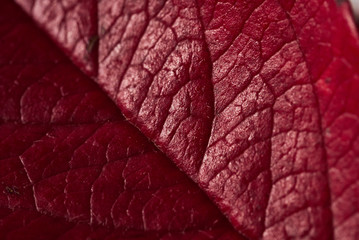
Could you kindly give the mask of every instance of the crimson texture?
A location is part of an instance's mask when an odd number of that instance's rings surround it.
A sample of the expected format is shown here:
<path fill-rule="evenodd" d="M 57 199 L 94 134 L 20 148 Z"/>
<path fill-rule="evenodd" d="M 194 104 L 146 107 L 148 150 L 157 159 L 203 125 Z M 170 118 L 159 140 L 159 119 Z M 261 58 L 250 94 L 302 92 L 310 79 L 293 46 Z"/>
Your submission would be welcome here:
<path fill-rule="evenodd" d="M 142 0 L 57 1 L 16 0 L 18 6 L 7 0 L 1 3 L 0 32 L 1 43 L 0 48 L 0 154 L 2 161 L 0 172 L 2 192 L 0 196 L 0 236 L 6 239 L 40 238 L 43 223 L 49 226 L 44 233 L 45 238 L 150 239 L 359 239 L 359 88 L 359 38 L 347 3 L 336 4 L 333 0 Z"/>

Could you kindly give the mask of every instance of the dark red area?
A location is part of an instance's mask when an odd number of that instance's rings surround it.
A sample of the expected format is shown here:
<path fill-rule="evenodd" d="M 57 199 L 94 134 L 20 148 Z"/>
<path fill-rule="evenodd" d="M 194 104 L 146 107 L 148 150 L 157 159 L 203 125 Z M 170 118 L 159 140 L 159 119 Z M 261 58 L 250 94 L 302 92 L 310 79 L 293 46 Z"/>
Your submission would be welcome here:
<path fill-rule="evenodd" d="M 17 0 L 19 4 L 85 75 L 70 63 L 14 4 L 7 1 L 3 2 L 0 30 L 1 42 L 1 81 L 0 90 L 2 153 L 3 194 L 0 199 L 6 216 L 29 219 L 46 216 L 74 229 L 80 226 L 87 235 L 100 231 L 109 236 L 125 229 L 125 238 L 135 233 L 144 238 L 237 238 L 236 231 L 251 239 L 358 239 L 359 183 L 359 94 L 359 38 L 347 4 L 336 5 L 333 0 L 249 1 L 210 0 L 136 1 L 29 1 Z M 93 82 L 97 82 L 114 103 Z M 97 227 L 101 230 L 88 230 Z"/>

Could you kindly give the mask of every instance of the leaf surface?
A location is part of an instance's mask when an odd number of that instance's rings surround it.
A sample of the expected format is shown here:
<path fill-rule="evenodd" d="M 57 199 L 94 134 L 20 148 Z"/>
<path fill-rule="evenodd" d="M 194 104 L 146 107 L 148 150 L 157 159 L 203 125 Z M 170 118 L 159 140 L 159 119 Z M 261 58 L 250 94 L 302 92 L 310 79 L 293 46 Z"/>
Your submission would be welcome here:
<path fill-rule="evenodd" d="M 126 117 L 172 161 L 201 187 L 229 220 L 236 230 L 252 239 L 286 239 L 297 238 L 320 239 L 358 239 L 359 176 L 358 149 L 358 88 L 359 50 L 358 37 L 347 3 L 338 7 L 332 0 L 252 1 L 108 1 L 71 3 L 67 1 L 51 2 L 48 6 L 41 1 L 17 1 L 49 34 L 81 69 L 96 81 L 108 94 Z M 57 96 L 49 90 L 45 92 L 50 99 Z M 26 106 L 29 115 L 37 112 Z M 73 32 L 64 30 L 67 25 Z M 90 48 L 90 58 L 85 56 Z M 65 39 L 71 33 L 70 42 Z M 78 23 L 76 27 L 71 27 L 73 22 Z"/>
<path fill-rule="evenodd" d="M 209 239 L 241 238 L 223 216 L 198 187 L 137 130 L 134 126 L 124 119 L 121 113 L 104 93 L 86 76 L 82 73 L 43 35 L 13 2 L 2 3 L 0 25 L 1 44 L 0 77 L 1 94 L 0 156 L 1 160 L 0 231 L 1 239 L 158 239 L 186 239 L 190 238 Z M 23 36 L 32 36 L 30 41 Z"/>

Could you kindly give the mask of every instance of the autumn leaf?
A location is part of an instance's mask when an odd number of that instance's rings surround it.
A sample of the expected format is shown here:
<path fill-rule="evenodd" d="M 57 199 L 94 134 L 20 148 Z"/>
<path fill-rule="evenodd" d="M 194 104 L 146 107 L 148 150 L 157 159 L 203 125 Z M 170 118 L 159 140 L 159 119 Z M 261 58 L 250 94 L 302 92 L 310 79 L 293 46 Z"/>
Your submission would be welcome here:
<path fill-rule="evenodd" d="M 1 99 L 1 182 L 3 190 L 0 200 L 2 238 L 65 238 L 76 238 L 209 239 L 354 239 L 358 238 L 359 176 L 359 96 L 355 93 L 359 88 L 359 49 L 358 34 L 352 21 L 349 4 L 338 5 L 332 0 L 262 1 L 205 1 L 201 0 L 145 1 L 31 1 L 16 1 L 62 50 L 66 58 L 13 2 L 1 2 L 1 80 L 0 85 Z M 45 222 L 49 228 L 41 230 Z M 108 94 L 103 93 L 94 81 Z M 78 69 L 67 58 L 71 59 Z"/>

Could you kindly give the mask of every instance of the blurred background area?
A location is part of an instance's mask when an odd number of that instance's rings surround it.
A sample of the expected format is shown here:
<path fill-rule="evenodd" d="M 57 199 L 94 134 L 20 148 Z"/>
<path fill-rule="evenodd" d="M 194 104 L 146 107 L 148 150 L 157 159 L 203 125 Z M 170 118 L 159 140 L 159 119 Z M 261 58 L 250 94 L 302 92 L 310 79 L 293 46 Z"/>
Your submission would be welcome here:
<path fill-rule="evenodd" d="M 359 19 L 359 0 L 349 0 L 350 4 L 351 3 L 353 10 L 356 20 L 356 21 L 358 25 Z"/>

